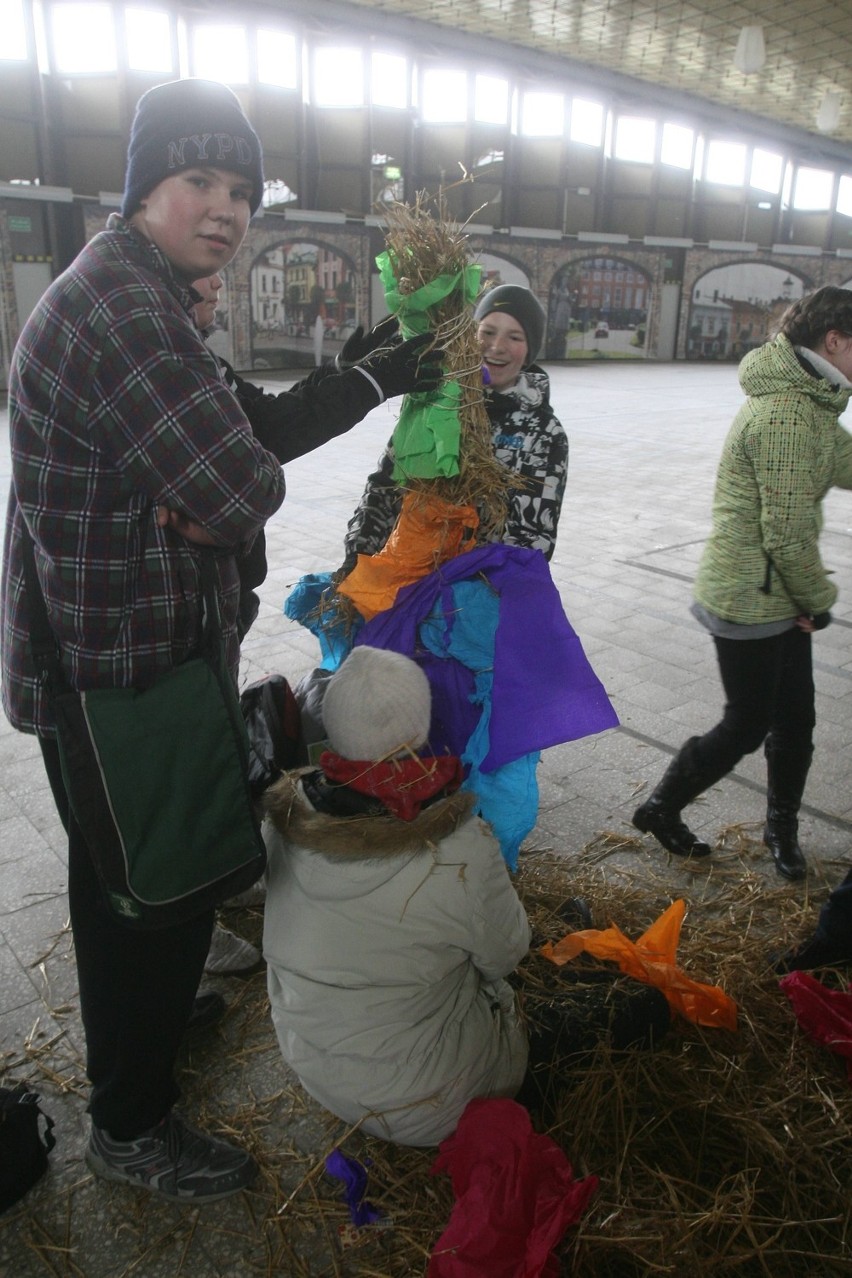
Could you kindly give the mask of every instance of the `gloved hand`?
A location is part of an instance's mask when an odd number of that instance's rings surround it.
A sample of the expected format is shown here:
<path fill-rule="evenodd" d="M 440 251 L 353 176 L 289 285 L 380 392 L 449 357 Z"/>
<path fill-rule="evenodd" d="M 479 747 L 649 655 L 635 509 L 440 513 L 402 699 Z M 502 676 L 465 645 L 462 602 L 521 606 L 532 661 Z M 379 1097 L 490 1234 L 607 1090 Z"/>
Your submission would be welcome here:
<path fill-rule="evenodd" d="M 370 355 L 379 348 L 390 343 L 396 338 L 398 331 L 398 321 L 395 315 L 389 315 L 375 326 L 365 335 L 363 327 L 359 325 L 346 341 L 335 359 L 335 365 L 339 371 L 345 371 Z"/>
<path fill-rule="evenodd" d="M 443 377 L 442 363 L 444 352 L 442 348 L 427 349 L 434 337 L 430 332 L 412 337 L 387 350 L 377 352 L 360 363 L 357 367 L 368 375 L 380 389 L 385 399 L 408 393 L 432 391 L 439 386 Z"/>

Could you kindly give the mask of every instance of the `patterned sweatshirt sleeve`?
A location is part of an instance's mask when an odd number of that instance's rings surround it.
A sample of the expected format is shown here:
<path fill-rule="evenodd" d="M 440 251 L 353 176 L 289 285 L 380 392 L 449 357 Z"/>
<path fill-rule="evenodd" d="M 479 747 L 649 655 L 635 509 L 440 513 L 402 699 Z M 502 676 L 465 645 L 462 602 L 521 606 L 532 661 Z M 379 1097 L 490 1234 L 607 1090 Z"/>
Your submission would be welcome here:
<path fill-rule="evenodd" d="M 392 440 L 388 444 L 380 459 L 376 469 L 368 477 L 363 495 L 348 525 L 344 540 L 345 556 L 343 570 L 348 571 L 355 566 L 358 554 L 374 555 L 382 550 L 391 534 L 401 509 L 403 492 L 393 478 L 394 458 Z"/>
<path fill-rule="evenodd" d="M 569 446 L 565 431 L 546 403 L 538 409 L 539 425 L 516 469 L 526 482 L 512 489 L 503 540 L 507 544 L 540 550 L 549 561 L 554 553 L 558 526 L 567 478 Z"/>

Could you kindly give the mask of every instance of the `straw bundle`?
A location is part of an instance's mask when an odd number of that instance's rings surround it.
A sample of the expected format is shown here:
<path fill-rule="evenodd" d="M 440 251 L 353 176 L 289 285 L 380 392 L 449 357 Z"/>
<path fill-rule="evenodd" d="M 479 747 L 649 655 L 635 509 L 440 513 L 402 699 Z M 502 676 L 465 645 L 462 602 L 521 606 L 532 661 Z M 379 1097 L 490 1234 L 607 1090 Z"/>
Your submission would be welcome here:
<path fill-rule="evenodd" d="M 802 1037 L 768 963 L 768 953 L 812 927 L 813 917 L 785 887 L 767 886 L 759 846 L 739 827 L 732 831 L 733 850 L 696 875 L 651 859 L 633 838 L 607 831 L 579 853 L 526 852 L 517 881 L 538 939 L 557 939 L 566 930 L 559 915 L 569 897 L 585 896 L 597 928 L 614 922 L 631 937 L 640 934 L 677 895 L 689 902 L 677 963 L 693 978 L 721 985 L 739 1003 L 738 1032 L 706 1031 L 680 1021 L 655 1053 L 614 1056 L 604 1048 L 573 1066 L 546 1128 L 567 1154 L 578 1178 L 594 1172 L 602 1182 L 586 1216 L 563 1242 L 559 1271 L 574 1278 L 837 1278 L 849 1274 L 852 1233 L 852 1093 L 839 1060 Z M 82 1277 L 160 1273 L 195 1278 L 232 1274 L 293 1278 L 424 1278 L 432 1250 L 454 1205 L 448 1177 L 428 1174 L 436 1151 L 399 1149 L 346 1128 L 310 1101 L 280 1063 L 260 974 L 246 983 L 223 983 L 232 1002 L 223 1028 L 185 1053 L 181 1080 L 191 1118 L 249 1145 L 261 1163 L 262 1174 L 252 1192 L 201 1209 L 179 1208 L 120 1186 L 94 1183 L 67 1148 L 74 1122 L 64 1122 L 50 1177 L 15 1211 L 0 1218 L 0 1267 L 19 1278 L 48 1274 Z M 69 1078 L 67 1047 L 49 1038 L 20 1060 L 50 1113 L 63 1103 L 74 1106 L 83 1129 L 81 1080 Z M 340 1184 L 324 1173 L 325 1156 L 336 1147 L 370 1165 L 366 1198 L 386 1216 L 386 1226 L 351 1231 Z M 516 984 L 528 1016 L 559 987 L 560 970 L 533 951 L 521 966 Z M 251 940 L 260 939 L 261 911 L 242 911 L 230 924 Z M 62 958 L 57 951 L 46 962 L 48 974 Z"/>
<path fill-rule="evenodd" d="M 506 500 L 511 481 L 507 471 L 493 457 L 490 423 L 484 405 L 481 354 L 471 310 L 460 286 L 428 311 L 428 328 L 434 335 L 434 343 L 445 351 L 444 365 L 447 378 L 458 382 L 461 388 L 459 474 L 451 479 L 410 480 L 409 487 L 428 491 L 457 506 L 474 506 L 480 514 L 480 535 L 485 541 L 498 537 L 506 516 Z M 450 220 L 443 192 L 434 197 L 420 191 L 413 205 L 397 203 L 382 208 L 387 223 L 386 244 L 400 294 L 409 295 L 441 276 L 460 274 L 472 265 L 465 228 Z"/>

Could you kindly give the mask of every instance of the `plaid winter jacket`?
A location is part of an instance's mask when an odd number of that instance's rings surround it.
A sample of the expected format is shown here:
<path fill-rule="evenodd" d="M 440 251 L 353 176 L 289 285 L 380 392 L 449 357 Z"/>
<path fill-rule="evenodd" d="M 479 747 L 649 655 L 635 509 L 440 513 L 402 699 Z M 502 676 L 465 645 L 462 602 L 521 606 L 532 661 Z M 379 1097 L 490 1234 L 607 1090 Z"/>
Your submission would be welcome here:
<path fill-rule="evenodd" d="M 35 678 L 28 646 L 29 612 L 22 579 L 21 524 L 25 518 L 35 544 L 37 570 L 67 675 L 77 689 L 140 686 L 181 661 L 196 648 L 202 623 L 198 550 L 175 533 L 157 526 L 156 507 L 160 503 L 205 527 L 219 544 L 220 603 L 229 663 L 236 676 L 239 652 L 235 624 L 239 585 L 233 552 L 254 536 L 284 499 L 284 478 L 278 461 L 255 441 L 245 416 L 189 316 L 191 296 L 160 251 L 114 214 L 107 228 L 84 248 L 70 268 L 50 286 L 25 326 L 13 357 L 9 402 L 13 482 L 8 506 L 2 586 L 2 707 L 15 728 L 50 735 L 52 718 Z"/>

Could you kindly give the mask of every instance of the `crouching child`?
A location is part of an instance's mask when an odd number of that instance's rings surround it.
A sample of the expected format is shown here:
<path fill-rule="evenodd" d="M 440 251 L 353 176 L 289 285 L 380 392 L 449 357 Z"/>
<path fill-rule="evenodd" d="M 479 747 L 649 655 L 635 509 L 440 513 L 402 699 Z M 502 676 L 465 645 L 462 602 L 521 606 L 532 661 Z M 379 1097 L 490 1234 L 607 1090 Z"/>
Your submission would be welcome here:
<path fill-rule="evenodd" d="M 512 990 L 505 980 L 528 950 L 531 930 L 496 841 L 484 821 L 472 815 L 473 796 L 458 789 L 463 775 L 458 758 L 418 756 L 428 737 L 431 701 L 428 679 L 414 662 L 398 653 L 357 646 L 327 684 L 322 709 L 330 749 L 321 756 L 319 768 L 288 773 L 267 792 L 266 838 L 270 859 L 263 943 L 272 1015 L 282 1054 L 310 1095 L 349 1124 L 361 1121 L 364 1132 L 406 1145 L 434 1146 L 453 1131 L 469 1099 L 516 1094 L 527 1066 L 527 1042 Z"/>

